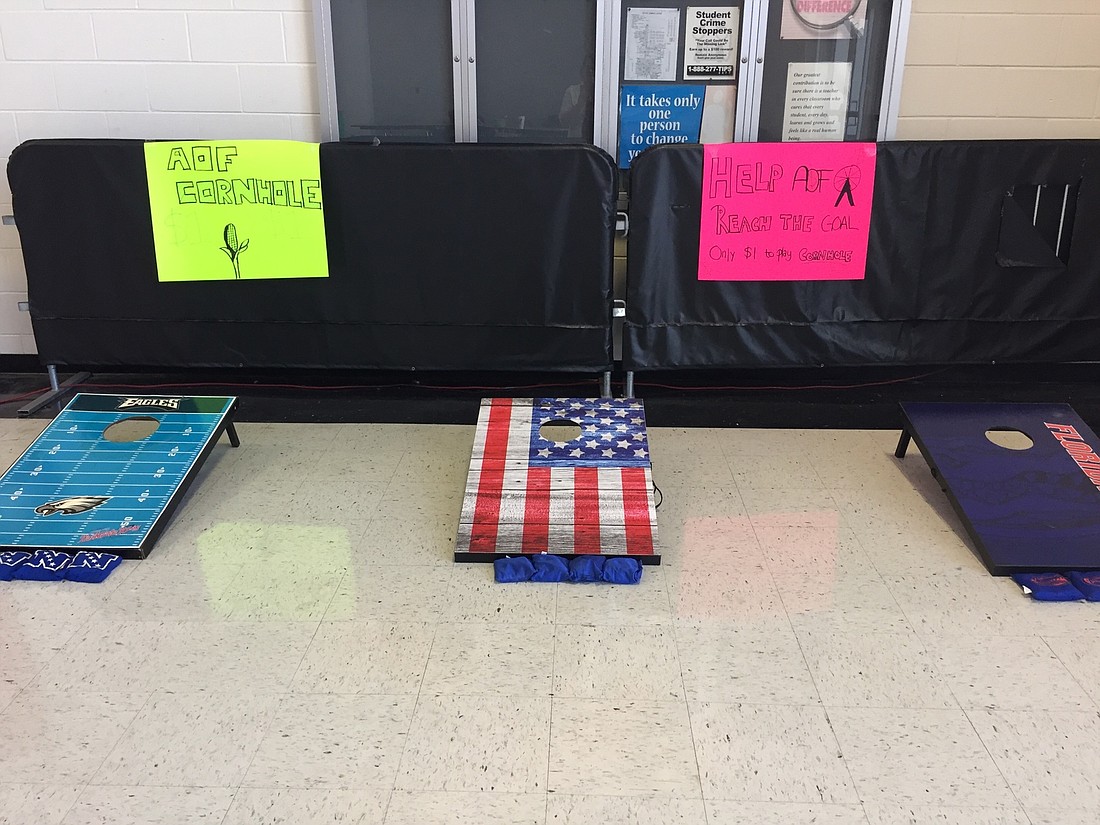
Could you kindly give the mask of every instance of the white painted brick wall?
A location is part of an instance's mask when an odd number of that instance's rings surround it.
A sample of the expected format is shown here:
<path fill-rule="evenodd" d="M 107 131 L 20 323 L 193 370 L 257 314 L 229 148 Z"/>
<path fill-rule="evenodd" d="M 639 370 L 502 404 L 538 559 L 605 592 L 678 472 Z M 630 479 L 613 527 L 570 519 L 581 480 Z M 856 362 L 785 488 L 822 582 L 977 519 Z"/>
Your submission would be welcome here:
<path fill-rule="evenodd" d="M 898 139 L 1100 138 L 1100 0 L 913 0 L 897 134 Z"/>
<path fill-rule="evenodd" d="M 8 62 L 3 64 L 2 73 L 0 77 L 0 107 L 7 112 L 19 110 L 43 110 L 52 111 L 58 108 L 52 65 L 45 63 L 24 63 Z"/>
<path fill-rule="evenodd" d="M 91 14 L 65 11 L 18 12 L 4 12 L 0 19 L 0 39 L 3 43 L 5 59 L 13 61 L 29 60 L 36 61 L 97 60 L 96 47 Z"/>
<path fill-rule="evenodd" d="M 15 113 L 10 111 L 0 111 L 0 158 L 7 158 L 18 142 Z M 0 203 L 5 202 L 6 192 L 6 177 L 5 184 L 0 186 Z"/>
<path fill-rule="evenodd" d="M 311 0 L 0 0 L 0 159 L 6 160 L 15 146 L 28 139 L 55 137 L 200 138 L 278 138 L 316 141 L 320 139 Z M 35 352 L 28 313 L 17 312 L 17 302 L 26 300 L 26 280 L 16 229 L 0 225 L 0 354 Z M 5 176 L 0 176 L 0 213 L 10 214 L 11 197 Z"/>
<path fill-rule="evenodd" d="M 165 63 L 145 65 L 144 72 L 149 89 L 151 110 L 159 112 L 241 112 L 241 93 L 237 65 L 227 64 Z"/>
<path fill-rule="evenodd" d="M 53 66 L 53 77 L 56 90 L 56 108 L 62 111 L 149 111 L 150 101 L 145 74 L 140 67 L 132 64 L 103 62 L 94 64 L 82 63 L 59 63 Z"/>
<path fill-rule="evenodd" d="M 222 63 L 229 61 L 237 63 L 280 63 L 285 61 L 282 14 L 277 13 L 234 11 L 230 12 L 207 12 L 188 15 L 188 28 L 191 39 L 191 60 Z"/>
<path fill-rule="evenodd" d="M 109 11 L 97 12 L 92 15 L 97 55 L 98 60 L 155 62 L 190 60 L 190 48 L 187 15 L 181 12 L 133 11 Z"/>

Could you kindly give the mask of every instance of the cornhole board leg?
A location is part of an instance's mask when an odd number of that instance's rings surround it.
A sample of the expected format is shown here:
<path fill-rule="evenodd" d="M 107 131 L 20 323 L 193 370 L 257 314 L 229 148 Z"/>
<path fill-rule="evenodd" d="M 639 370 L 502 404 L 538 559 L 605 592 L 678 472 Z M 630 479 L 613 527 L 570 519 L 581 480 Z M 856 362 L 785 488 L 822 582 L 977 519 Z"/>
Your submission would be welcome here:
<path fill-rule="evenodd" d="M 912 438 L 908 430 L 903 429 L 900 436 L 899 441 L 894 454 L 896 458 L 903 459 L 906 455 L 907 451 Z M 930 473 L 939 483 L 942 489 L 946 489 L 939 474 L 938 470 L 934 466 L 930 464 Z"/>
<path fill-rule="evenodd" d="M 905 425 L 895 455 L 902 459 L 911 437 L 959 516 L 968 535 L 990 573 L 999 577 L 1020 572 L 1064 572 L 1072 570 L 1100 570 L 1100 440 L 1068 404 L 1032 404 L 905 402 L 901 406 Z M 998 445 L 986 433 L 1000 431 L 1024 433 L 1032 445 L 1021 450 Z"/>
<path fill-rule="evenodd" d="M 149 396 L 137 397 L 78 393 L 0 479 L 0 550 L 47 549 L 69 552 L 88 550 L 114 553 L 127 558 L 146 558 L 222 434 L 226 433 L 233 448 L 240 444 L 232 419 L 237 409 L 236 397 Z M 120 440 L 106 431 L 121 422 L 151 427 L 155 431 L 130 440 Z"/>
<path fill-rule="evenodd" d="M 632 557 L 644 564 L 660 564 L 651 468 L 643 405 L 638 399 L 496 398 L 482 401 L 460 519 L 454 557 L 455 562 L 490 562 L 503 556 L 546 553 L 568 557 L 589 554 Z M 557 443 L 544 437 L 542 425 L 549 422 L 573 422 L 581 436 Z"/>
<path fill-rule="evenodd" d="M 904 458 L 911 440 L 911 437 L 908 430 L 903 429 L 900 436 L 898 444 L 895 451 L 895 457 L 900 459 Z"/>

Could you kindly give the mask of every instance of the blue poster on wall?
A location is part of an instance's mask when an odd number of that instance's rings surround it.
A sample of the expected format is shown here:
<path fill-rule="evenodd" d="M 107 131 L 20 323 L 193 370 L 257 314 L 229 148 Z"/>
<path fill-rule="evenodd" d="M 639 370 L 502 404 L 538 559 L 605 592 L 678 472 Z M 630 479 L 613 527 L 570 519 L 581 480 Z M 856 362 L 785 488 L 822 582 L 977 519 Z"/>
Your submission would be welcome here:
<path fill-rule="evenodd" d="M 698 142 L 706 87 L 701 85 L 661 85 L 657 86 L 625 86 L 621 87 L 619 168 L 628 168 L 632 160 L 645 149 L 656 145 L 694 143 Z"/>

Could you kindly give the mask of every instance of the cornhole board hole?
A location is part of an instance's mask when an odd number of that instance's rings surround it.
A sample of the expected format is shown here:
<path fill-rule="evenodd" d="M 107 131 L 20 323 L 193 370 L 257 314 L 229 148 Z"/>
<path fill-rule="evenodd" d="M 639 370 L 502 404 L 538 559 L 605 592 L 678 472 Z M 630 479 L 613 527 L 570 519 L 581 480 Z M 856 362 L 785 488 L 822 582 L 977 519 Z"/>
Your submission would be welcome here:
<path fill-rule="evenodd" d="M 0 550 L 32 549 L 108 551 L 129 559 L 146 557 L 221 434 L 226 431 L 233 447 L 239 444 L 232 420 L 238 404 L 235 397 L 143 397 L 78 393 L 0 479 Z"/>
<path fill-rule="evenodd" d="M 644 564 L 660 564 L 650 459 L 643 404 L 635 399 L 532 398 L 522 399 L 494 398 L 482 400 L 460 520 L 455 553 L 455 562 L 489 562 L 507 555 L 548 553 L 565 556 L 588 554 L 634 557 Z"/>
<path fill-rule="evenodd" d="M 1020 572 L 1057 572 L 1100 569 L 1100 441 L 1069 405 L 1051 404 L 902 402 L 905 426 L 895 455 L 903 458 L 911 436 L 953 505 L 989 572 L 998 577 Z"/>

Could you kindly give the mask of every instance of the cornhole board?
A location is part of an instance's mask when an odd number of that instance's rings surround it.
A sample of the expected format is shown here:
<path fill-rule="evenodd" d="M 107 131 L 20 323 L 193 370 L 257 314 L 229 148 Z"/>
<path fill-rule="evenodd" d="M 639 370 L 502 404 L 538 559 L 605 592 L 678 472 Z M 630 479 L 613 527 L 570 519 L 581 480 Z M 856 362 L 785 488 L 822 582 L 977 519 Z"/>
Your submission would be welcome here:
<path fill-rule="evenodd" d="M 127 558 L 146 558 L 170 517 L 222 433 L 226 431 L 234 448 L 239 444 L 232 420 L 238 404 L 235 397 L 133 396 L 78 393 L 0 479 L 0 550 L 45 549 L 73 552 L 84 550 L 112 552 Z M 130 419 L 143 420 L 157 430 L 137 441 L 114 441 L 104 431 L 112 425 Z"/>
<path fill-rule="evenodd" d="M 905 424 L 895 455 L 903 458 L 911 436 L 954 507 L 988 570 L 997 577 L 1020 572 L 1058 572 L 1100 569 L 1100 440 L 1068 404 L 1051 404 L 903 402 L 901 406 Z M 994 444 L 985 434 L 991 430 L 1022 431 L 1034 444 L 1028 449 L 1011 449 Z"/>
<path fill-rule="evenodd" d="M 589 554 L 632 557 L 644 564 L 660 564 L 650 457 L 642 401 L 630 399 L 534 398 L 495 398 L 482 400 L 463 503 L 454 557 L 456 562 L 488 562 L 507 555 L 548 553 L 566 556 Z M 580 437 L 560 443 L 543 437 L 542 424 L 555 421 L 572 422 L 580 426 Z"/>

